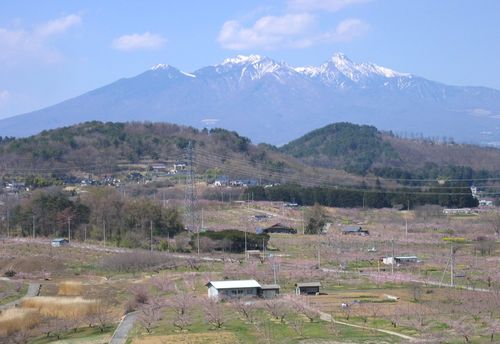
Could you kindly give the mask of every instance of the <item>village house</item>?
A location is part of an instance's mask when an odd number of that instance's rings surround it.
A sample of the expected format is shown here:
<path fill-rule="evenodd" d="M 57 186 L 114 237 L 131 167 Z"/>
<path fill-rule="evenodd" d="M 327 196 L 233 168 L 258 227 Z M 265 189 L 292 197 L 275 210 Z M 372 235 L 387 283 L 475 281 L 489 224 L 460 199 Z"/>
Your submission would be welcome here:
<path fill-rule="evenodd" d="M 469 215 L 474 213 L 472 209 L 468 208 L 445 208 L 447 209 L 443 209 L 443 214 L 448 215 Z"/>
<path fill-rule="evenodd" d="M 351 235 L 368 236 L 370 231 L 362 229 L 362 227 L 360 226 L 345 226 L 347 227 L 343 227 L 341 231 L 343 235 Z"/>
<path fill-rule="evenodd" d="M 172 174 L 185 173 L 187 170 L 187 164 L 183 162 L 177 162 L 173 164 L 173 167 L 171 171 L 169 172 Z"/>
<path fill-rule="evenodd" d="M 276 224 L 262 230 L 262 232 L 267 234 L 272 233 L 280 233 L 293 234 L 297 234 L 297 230 L 291 227 L 279 223 Z"/>
<path fill-rule="evenodd" d="M 295 293 L 298 295 L 317 295 L 320 293 L 321 283 L 319 282 L 304 282 L 302 283 L 296 283 L 295 286 Z"/>
<path fill-rule="evenodd" d="M 226 176 L 219 176 L 214 182 L 214 186 L 215 186 L 219 187 L 228 186 L 229 182 L 229 178 Z"/>
<path fill-rule="evenodd" d="M 280 286 L 276 284 L 271 284 L 269 285 L 262 285 L 260 290 L 259 291 L 259 296 L 265 299 L 271 299 L 277 297 L 280 293 Z"/>
<path fill-rule="evenodd" d="M 225 281 L 211 281 L 206 284 L 208 288 L 208 297 L 216 299 L 226 299 L 248 297 L 259 297 L 267 299 L 276 297 L 280 291 L 280 286 L 276 284 L 266 285 L 261 285 L 255 280 L 227 280 Z"/>
<path fill-rule="evenodd" d="M 383 264 L 388 265 L 394 265 L 392 264 L 398 265 L 415 263 L 419 263 L 422 261 L 416 256 L 397 256 L 393 257 L 392 256 L 388 257 L 384 257 L 381 259 Z"/>
<path fill-rule="evenodd" d="M 61 238 L 57 238 L 52 240 L 51 245 L 53 247 L 59 247 L 64 246 L 69 244 L 69 241 L 67 239 Z"/>
<path fill-rule="evenodd" d="M 229 298 L 254 297 L 258 296 L 261 285 L 255 280 L 228 280 L 226 281 L 211 281 L 206 284 L 208 288 L 208 298 Z"/>

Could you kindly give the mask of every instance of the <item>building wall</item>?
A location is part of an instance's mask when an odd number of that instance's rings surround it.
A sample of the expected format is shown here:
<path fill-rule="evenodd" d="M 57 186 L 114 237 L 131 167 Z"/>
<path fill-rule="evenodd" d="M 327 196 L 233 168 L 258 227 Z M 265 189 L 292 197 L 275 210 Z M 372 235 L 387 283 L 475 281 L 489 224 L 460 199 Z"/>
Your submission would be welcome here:
<path fill-rule="evenodd" d="M 218 290 L 215 287 L 211 286 L 210 286 L 208 290 L 208 297 L 211 298 L 217 298 L 219 293 L 218 294 Z"/>

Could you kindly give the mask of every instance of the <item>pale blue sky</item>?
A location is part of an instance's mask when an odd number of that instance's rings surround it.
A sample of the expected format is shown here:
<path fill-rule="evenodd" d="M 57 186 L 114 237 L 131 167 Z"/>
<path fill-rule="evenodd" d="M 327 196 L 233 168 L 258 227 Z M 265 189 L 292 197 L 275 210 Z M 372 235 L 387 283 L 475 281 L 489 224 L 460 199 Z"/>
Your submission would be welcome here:
<path fill-rule="evenodd" d="M 494 0 L 295 0 L 241 1 L 227 0 L 139 1 L 115 1 L 67 0 L 27 1 L 2 1 L 0 8 L 0 118 L 38 109 L 80 94 L 124 77 L 134 76 L 159 63 L 167 63 L 188 72 L 207 65 L 220 63 L 224 58 L 238 54 L 256 53 L 287 62 L 295 66 L 321 64 L 335 52 L 343 52 L 356 62 L 373 62 L 399 71 L 411 73 L 449 84 L 486 86 L 500 89 L 500 1 Z"/>

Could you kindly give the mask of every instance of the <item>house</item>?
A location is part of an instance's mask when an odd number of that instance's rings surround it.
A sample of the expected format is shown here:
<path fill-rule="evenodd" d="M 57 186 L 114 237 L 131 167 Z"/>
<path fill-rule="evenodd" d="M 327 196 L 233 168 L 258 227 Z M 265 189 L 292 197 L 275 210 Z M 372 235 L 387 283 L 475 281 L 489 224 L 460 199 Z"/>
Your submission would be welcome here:
<path fill-rule="evenodd" d="M 260 297 L 265 299 L 269 299 L 277 297 L 280 293 L 280 286 L 276 284 L 272 284 L 268 285 L 262 285 L 260 290 L 259 291 L 259 295 Z"/>
<path fill-rule="evenodd" d="M 419 263 L 422 261 L 416 256 L 398 256 L 392 257 L 383 257 L 382 260 L 383 264 L 388 265 L 392 265 L 394 264 L 399 265 L 404 264 Z"/>
<path fill-rule="evenodd" d="M 67 239 L 61 238 L 57 238 L 52 240 L 51 245 L 53 247 L 57 247 L 64 246 L 69 244 L 69 241 Z"/>
<path fill-rule="evenodd" d="M 229 182 L 229 178 L 226 176 L 221 176 L 214 181 L 214 185 L 218 187 L 227 186 L 228 186 Z"/>
<path fill-rule="evenodd" d="M 206 284 L 208 288 L 208 298 L 233 298 L 250 297 L 254 297 L 258 296 L 261 289 L 261 285 L 255 280 L 228 280 L 224 281 L 211 281 Z"/>
<path fill-rule="evenodd" d="M 166 172 L 166 170 L 167 168 L 165 164 L 161 163 L 151 164 L 151 170 L 152 168 L 153 172 Z"/>
<path fill-rule="evenodd" d="M 254 215 L 253 218 L 257 221 L 261 221 L 271 217 L 271 215 L 263 214 L 256 214 L 258 215 Z"/>
<path fill-rule="evenodd" d="M 345 226 L 347 227 L 343 227 L 341 231 L 343 235 L 351 235 L 368 236 L 370 231 L 362 229 L 362 227 L 358 226 Z"/>
<path fill-rule="evenodd" d="M 481 199 L 479 202 L 479 206 L 484 206 L 491 207 L 493 206 L 493 202 L 494 201 L 490 200 Z"/>
<path fill-rule="evenodd" d="M 320 282 L 306 282 L 302 283 L 296 283 L 295 286 L 295 293 L 298 295 L 315 295 L 319 294 L 320 290 L 321 284 Z"/>
<path fill-rule="evenodd" d="M 468 208 L 454 208 L 450 209 L 446 208 L 448 209 L 443 209 L 443 214 L 448 215 L 466 215 L 473 214 L 473 213 L 472 209 Z"/>
<path fill-rule="evenodd" d="M 297 234 L 297 230 L 291 227 L 284 225 L 280 223 L 278 223 L 274 225 L 269 227 L 262 230 L 263 233 L 268 233 L 266 234 L 273 233 L 282 233 L 293 234 Z"/>
<path fill-rule="evenodd" d="M 187 164 L 183 162 L 177 162 L 173 164 L 173 168 L 171 171 L 172 175 L 173 174 L 181 173 L 187 171 Z"/>

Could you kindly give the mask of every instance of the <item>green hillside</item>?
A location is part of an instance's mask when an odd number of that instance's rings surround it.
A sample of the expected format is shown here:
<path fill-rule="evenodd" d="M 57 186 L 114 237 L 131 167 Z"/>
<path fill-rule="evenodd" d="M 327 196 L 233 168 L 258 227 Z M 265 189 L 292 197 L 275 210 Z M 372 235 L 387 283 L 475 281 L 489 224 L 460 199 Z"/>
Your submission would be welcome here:
<path fill-rule="evenodd" d="M 415 140 L 401 139 L 390 133 L 382 133 L 372 126 L 344 123 L 335 123 L 313 131 L 283 146 L 280 151 L 297 158 L 309 165 L 341 169 L 355 174 L 364 175 L 370 174 L 384 178 L 397 179 L 477 179 L 500 175 L 500 149 L 453 143 L 439 143 L 428 140 Z"/>

